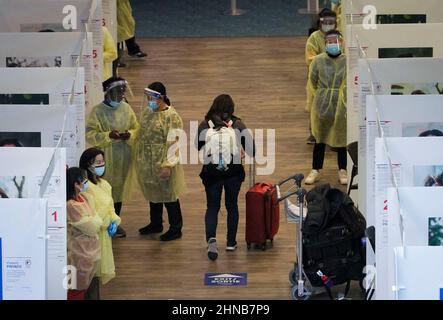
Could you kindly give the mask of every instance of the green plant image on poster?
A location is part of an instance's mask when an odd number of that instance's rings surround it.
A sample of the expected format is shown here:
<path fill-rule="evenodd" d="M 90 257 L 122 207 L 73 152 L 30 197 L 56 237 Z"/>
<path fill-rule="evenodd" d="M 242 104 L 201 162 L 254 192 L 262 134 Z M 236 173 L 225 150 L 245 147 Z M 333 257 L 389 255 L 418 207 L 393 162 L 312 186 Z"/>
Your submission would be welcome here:
<path fill-rule="evenodd" d="M 415 47 L 409 48 L 379 48 L 378 54 L 378 58 L 382 59 L 387 58 L 433 58 L 433 51 L 434 51 L 432 47 L 421 47 L 423 48 Z"/>
<path fill-rule="evenodd" d="M 425 23 L 427 22 L 427 18 L 426 14 L 379 14 L 381 15 L 377 15 L 377 24 L 410 24 Z"/>
<path fill-rule="evenodd" d="M 431 246 L 443 246 L 443 218 L 441 217 L 431 217 L 429 218 L 428 229 L 428 245 Z"/>

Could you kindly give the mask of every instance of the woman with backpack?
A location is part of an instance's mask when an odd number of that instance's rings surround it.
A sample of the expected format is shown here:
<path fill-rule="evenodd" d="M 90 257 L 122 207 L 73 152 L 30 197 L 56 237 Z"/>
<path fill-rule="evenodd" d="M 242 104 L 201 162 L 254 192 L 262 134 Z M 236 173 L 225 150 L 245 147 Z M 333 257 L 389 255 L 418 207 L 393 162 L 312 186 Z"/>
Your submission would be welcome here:
<path fill-rule="evenodd" d="M 216 240 L 216 232 L 223 188 L 225 192 L 225 204 L 227 212 L 227 225 L 228 229 L 226 251 L 234 251 L 237 246 L 236 238 L 239 216 L 238 203 L 238 196 L 245 177 L 245 171 L 241 160 L 245 149 L 249 156 L 253 156 L 253 139 L 243 122 L 234 115 L 234 102 L 230 96 L 224 93 L 215 98 L 211 107 L 198 129 L 198 150 L 204 148 L 205 160 L 200 176 L 206 192 L 207 204 L 205 219 L 206 240 L 208 244 L 208 258 L 215 261 L 219 255 Z"/>

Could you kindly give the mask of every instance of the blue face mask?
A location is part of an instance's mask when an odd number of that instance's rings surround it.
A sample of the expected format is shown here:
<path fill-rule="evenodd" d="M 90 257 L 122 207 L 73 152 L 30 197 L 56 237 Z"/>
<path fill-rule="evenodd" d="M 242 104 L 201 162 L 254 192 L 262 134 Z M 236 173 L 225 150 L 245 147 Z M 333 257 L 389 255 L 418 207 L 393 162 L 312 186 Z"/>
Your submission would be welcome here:
<path fill-rule="evenodd" d="M 341 2 L 341 0 L 331 0 L 332 4 L 337 5 L 339 5 Z"/>
<path fill-rule="evenodd" d="M 118 108 L 120 106 L 121 102 L 113 101 L 108 101 L 108 104 L 112 107 L 114 108 Z"/>
<path fill-rule="evenodd" d="M 159 108 L 159 106 L 157 102 L 158 101 L 150 101 L 149 100 L 148 105 L 151 110 L 155 110 Z"/>
<path fill-rule="evenodd" d="M 94 168 L 95 174 L 99 176 L 100 177 L 104 175 L 105 169 L 105 165 L 101 165 L 103 166 L 97 166 Z"/>
<path fill-rule="evenodd" d="M 89 182 L 86 182 L 82 185 L 84 186 L 80 189 L 80 193 L 81 192 L 83 193 L 87 191 L 89 186 L 88 183 Z"/>
<path fill-rule="evenodd" d="M 341 54 L 341 48 L 339 44 L 335 43 L 336 44 L 327 44 L 326 47 L 326 52 L 333 56 L 337 56 Z"/>

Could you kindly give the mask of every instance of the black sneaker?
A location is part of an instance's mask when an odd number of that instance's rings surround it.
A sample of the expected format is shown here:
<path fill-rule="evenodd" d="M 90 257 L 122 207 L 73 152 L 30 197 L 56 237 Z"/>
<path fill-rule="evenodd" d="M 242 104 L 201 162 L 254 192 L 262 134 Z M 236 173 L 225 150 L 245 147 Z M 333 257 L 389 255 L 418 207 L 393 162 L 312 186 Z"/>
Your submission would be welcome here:
<path fill-rule="evenodd" d="M 208 241 L 208 258 L 213 261 L 214 261 L 217 259 L 218 255 L 218 251 L 217 247 L 216 240 L 215 238 L 210 238 Z"/>
<path fill-rule="evenodd" d="M 132 54 L 128 54 L 130 57 L 135 58 L 142 58 L 147 57 L 147 54 L 143 52 L 139 51 L 139 52 Z"/>
<path fill-rule="evenodd" d="M 163 231 L 163 227 L 162 225 L 158 226 L 153 226 L 152 224 L 148 224 L 148 225 L 138 230 L 141 235 L 147 235 L 156 233 L 160 233 Z"/>
<path fill-rule="evenodd" d="M 182 236 L 182 232 L 180 231 L 174 231 L 170 229 L 167 232 L 160 236 L 160 240 L 163 241 L 170 241 L 181 238 Z"/>
<path fill-rule="evenodd" d="M 227 243 L 226 250 L 227 251 L 235 251 L 237 248 L 237 243 L 236 241 L 233 243 Z"/>
<path fill-rule="evenodd" d="M 116 235 L 115 233 L 114 238 L 125 238 L 126 236 L 126 232 L 122 227 L 118 226 L 117 228 Z"/>

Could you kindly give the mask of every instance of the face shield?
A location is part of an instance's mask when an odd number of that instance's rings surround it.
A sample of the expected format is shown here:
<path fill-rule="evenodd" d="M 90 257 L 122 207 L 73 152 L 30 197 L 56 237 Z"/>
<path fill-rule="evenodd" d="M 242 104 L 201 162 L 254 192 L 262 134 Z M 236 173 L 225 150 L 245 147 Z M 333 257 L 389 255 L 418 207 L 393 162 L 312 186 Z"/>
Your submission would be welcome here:
<path fill-rule="evenodd" d="M 326 52 L 333 56 L 336 56 L 341 54 L 342 52 L 341 37 L 339 35 L 333 34 L 331 35 L 330 35 L 325 38 L 326 44 Z"/>
<path fill-rule="evenodd" d="M 337 29 L 336 28 L 336 18 L 334 17 L 322 17 L 324 18 L 320 18 L 321 27 L 323 32 L 326 33 L 329 31 Z"/>
<path fill-rule="evenodd" d="M 110 84 L 106 91 L 106 96 L 107 100 L 114 102 L 119 103 L 124 99 L 126 90 L 127 88 L 127 82 L 123 80 L 121 81 L 117 81 Z"/>
<path fill-rule="evenodd" d="M 144 92 L 144 99 L 143 106 L 147 106 L 150 110 L 154 111 L 159 108 L 160 102 L 162 98 L 162 94 L 154 90 L 145 87 Z"/>

